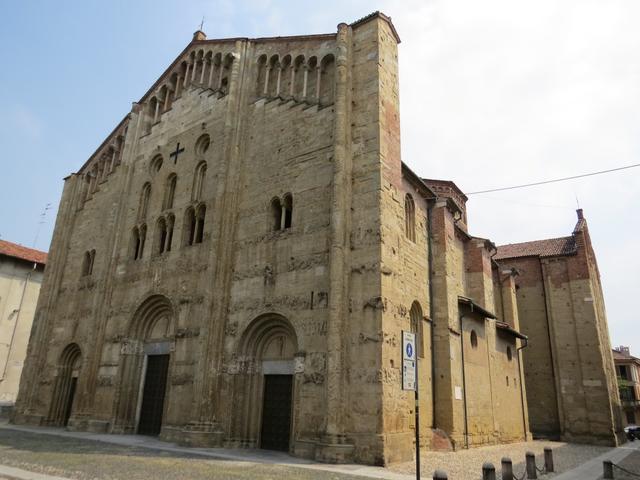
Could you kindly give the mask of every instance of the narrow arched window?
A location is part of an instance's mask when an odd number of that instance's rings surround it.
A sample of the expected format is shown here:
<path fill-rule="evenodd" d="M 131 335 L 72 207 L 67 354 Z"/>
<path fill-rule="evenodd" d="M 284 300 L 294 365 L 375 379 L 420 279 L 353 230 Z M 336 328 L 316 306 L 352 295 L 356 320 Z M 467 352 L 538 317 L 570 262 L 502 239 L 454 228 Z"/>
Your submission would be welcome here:
<path fill-rule="evenodd" d="M 146 225 L 143 224 L 140 228 L 140 245 L 138 258 L 140 259 L 143 257 L 146 240 L 147 229 Z"/>
<path fill-rule="evenodd" d="M 476 349 L 478 345 L 478 341 L 477 334 L 475 330 L 472 330 L 470 334 L 470 341 L 472 348 Z"/>
<path fill-rule="evenodd" d="M 81 275 L 83 277 L 90 275 L 91 255 L 88 251 L 84 253 L 82 266 Z"/>
<path fill-rule="evenodd" d="M 413 242 L 415 242 L 415 206 L 413 198 L 410 194 L 406 194 L 405 199 L 405 233 L 407 238 Z"/>
<path fill-rule="evenodd" d="M 188 246 L 193 245 L 194 242 L 196 225 L 195 211 L 193 207 L 189 207 L 185 213 L 184 232 L 184 244 Z"/>
<path fill-rule="evenodd" d="M 132 234 L 131 248 L 132 254 L 132 259 L 136 261 L 139 257 L 140 247 L 140 238 L 139 229 L 136 227 L 134 227 Z"/>
<path fill-rule="evenodd" d="M 286 194 L 283 199 L 283 208 L 284 212 L 283 219 L 283 229 L 291 228 L 292 224 L 292 218 L 293 202 L 291 194 Z"/>
<path fill-rule="evenodd" d="M 172 174 L 168 177 L 166 187 L 163 207 L 165 210 L 173 208 L 174 204 L 175 193 L 177 184 L 177 178 L 176 174 Z"/>
<path fill-rule="evenodd" d="M 92 275 L 94 267 L 96 251 L 95 250 L 91 250 L 90 255 L 90 259 L 89 270 L 88 274 L 91 275 Z"/>
<path fill-rule="evenodd" d="M 156 253 L 160 255 L 164 253 L 166 245 L 167 237 L 167 227 L 166 222 L 164 218 L 159 218 L 157 226 L 157 242 Z"/>
<path fill-rule="evenodd" d="M 274 198 L 271 202 L 272 227 L 275 232 L 281 229 L 282 221 L 282 206 L 279 198 Z"/>
<path fill-rule="evenodd" d="M 140 220 L 145 219 L 147 215 L 150 200 L 151 192 L 151 184 L 147 182 L 143 186 L 141 194 L 139 209 L 138 218 Z"/>
<path fill-rule="evenodd" d="M 411 307 L 410 314 L 411 326 L 411 330 L 416 336 L 416 353 L 418 358 L 424 358 L 424 333 L 423 324 L 424 322 L 422 309 L 420 305 L 417 301 L 414 301 Z"/>
<path fill-rule="evenodd" d="M 206 205 L 202 204 L 198 208 L 196 215 L 196 227 L 194 243 L 202 243 L 204 236 L 204 227 L 206 212 Z"/>
<path fill-rule="evenodd" d="M 200 162 L 196 168 L 194 176 L 194 181 L 192 197 L 192 201 L 197 201 L 202 200 L 204 192 L 204 188 L 207 168 L 206 162 Z"/>
<path fill-rule="evenodd" d="M 166 245 L 165 249 L 167 252 L 171 251 L 175 221 L 175 217 L 173 215 L 169 215 L 167 219 L 167 230 Z"/>

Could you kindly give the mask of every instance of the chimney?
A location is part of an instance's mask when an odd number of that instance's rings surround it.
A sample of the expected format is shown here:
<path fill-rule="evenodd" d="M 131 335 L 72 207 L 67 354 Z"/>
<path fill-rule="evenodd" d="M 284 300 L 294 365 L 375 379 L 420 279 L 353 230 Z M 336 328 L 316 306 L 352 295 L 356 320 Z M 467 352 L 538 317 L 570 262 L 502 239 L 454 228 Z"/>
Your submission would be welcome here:
<path fill-rule="evenodd" d="M 584 218 L 583 214 L 583 210 L 584 209 L 580 208 L 576 210 L 577 214 L 578 221 L 579 220 L 583 220 Z"/>
<path fill-rule="evenodd" d="M 193 35 L 193 41 L 199 41 L 206 40 L 206 35 L 203 31 L 199 30 L 197 30 Z"/>
<path fill-rule="evenodd" d="M 620 346 L 618 350 L 619 350 L 619 352 L 623 354 L 623 355 L 630 356 L 630 348 L 627 346 Z"/>

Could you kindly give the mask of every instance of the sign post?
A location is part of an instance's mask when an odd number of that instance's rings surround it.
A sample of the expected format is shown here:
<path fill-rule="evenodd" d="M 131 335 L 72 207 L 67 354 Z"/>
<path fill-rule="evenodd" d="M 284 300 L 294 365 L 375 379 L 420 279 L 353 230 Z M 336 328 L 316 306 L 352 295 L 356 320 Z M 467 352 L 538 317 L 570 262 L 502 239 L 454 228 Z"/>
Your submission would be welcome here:
<path fill-rule="evenodd" d="M 420 480 L 421 476 L 420 467 L 420 444 L 419 421 L 419 402 L 418 379 L 418 364 L 416 348 L 416 334 L 411 332 L 402 331 L 402 390 L 414 391 L 415 403 L 415 435 L 416 457 L 416 479 Z"/>

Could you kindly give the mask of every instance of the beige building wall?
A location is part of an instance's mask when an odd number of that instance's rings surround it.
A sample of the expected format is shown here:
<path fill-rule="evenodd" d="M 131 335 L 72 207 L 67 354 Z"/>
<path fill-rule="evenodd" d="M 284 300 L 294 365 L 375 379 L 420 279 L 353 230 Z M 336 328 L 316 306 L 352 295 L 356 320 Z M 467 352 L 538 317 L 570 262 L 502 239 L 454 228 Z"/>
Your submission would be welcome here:
<path fill-rule="evenodd" d="M 43 275 L 44 265 L 0 254 L 0 405 L 14 405 L 18 392 L 19 384 L 25 358 Z"/>

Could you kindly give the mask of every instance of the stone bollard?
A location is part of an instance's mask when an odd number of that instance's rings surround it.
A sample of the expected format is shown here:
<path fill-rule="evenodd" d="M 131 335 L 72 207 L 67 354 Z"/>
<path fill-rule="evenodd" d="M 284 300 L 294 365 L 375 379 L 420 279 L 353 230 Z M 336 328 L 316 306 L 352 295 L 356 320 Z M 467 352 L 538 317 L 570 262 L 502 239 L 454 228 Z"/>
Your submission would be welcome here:
<path fill-rule="evenodd" d="M 544 452 L 545 472 L 547 473 L 554 472 L 554 468 L 553 453 L 551 448 L 550 447 L 546 447 L 544 448 Z"/>
<path fill-rule="evenodd" d="M 502 480 L 513 480 L 513 470 L 512 461 L 511 459 L 507 457 L 503 457 L 501 461 Z"/>
<path fill-rule="evenodd" d="M 603 479 L 614 479 L 613 470 L 613 464 L 610 460 L 606 460 L 604 461 L 603 462 Z"/>
<path fill-rule="evenodd" d="M 526 452 L 526 469 L 527 479 L 537 479 L 537 475 L 535 459 L 535 454 L 532 452 Z"/>
<path fill-rule="evenodd" d="M 448 476 L 447 476 L 446 472 L 445 472 L 441 470 L 435 470 L 433 474 L 433 480 L 448 480 Z"/>
<path fill-rule="evenodd" d="M 496 480 L 496 473 L 495 468 L 493 464 L 489 462 L 485 462 L 482 467 L 482 480 Z"/>

